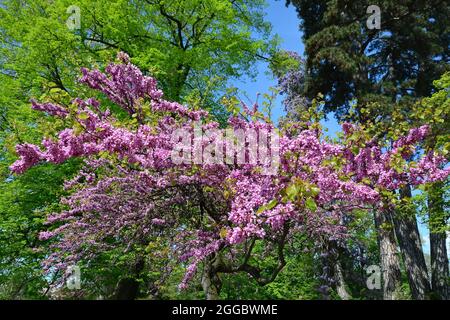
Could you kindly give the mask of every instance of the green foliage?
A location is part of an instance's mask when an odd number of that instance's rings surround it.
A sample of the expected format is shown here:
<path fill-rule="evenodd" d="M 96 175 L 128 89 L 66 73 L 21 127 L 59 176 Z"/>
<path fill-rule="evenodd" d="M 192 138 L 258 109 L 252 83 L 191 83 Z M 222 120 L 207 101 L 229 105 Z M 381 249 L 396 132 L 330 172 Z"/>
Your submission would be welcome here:
<path fill-rule="evenodd" d="M 65 24 L 70 15 L 65 10 L 74 3 L 68 0 L 54 2 L 9 0 L 4 2 L 0 11 L 0 36 L 4 44 L 1 49 L 2 54 L 1 67 L 9 76 L 16 75 L 26 94 L 39 95 L 42 90 L 56 88 L 70 92 L 77 86 L 76 80 L 81 66 L 90 67 L 112 60 L 117 51 L 128 52 L 134 63 L 157 78 L 169 99 L 179 101 L 186 97 L 193 89 L 205 99 L 209 97 L 206 89 L 210 84 L 210 79 L 214 78 L 214 91 L 209 98 L 216 98 L 216 94 L 222 90 L 230 77 L 236 78 L 246 74 L 254 74 L 253 63 L 261 56 L 274 53 L 278 42 L 270 37 L 270 26 L 264 19 L 262 0 L 252 1 L 243 0 L 235 1 L 207 0 L 171 1 L 151 0 L 130 2 L 125 0 L 105 1 L 78 0 L 76 4 L 80 9 L 80 29 L 70 30 Z"/>
<path fill-rule="evenodd" d="M 48 286 L 48 279 L 43 278 L 41 262 L 47 250 L 37 238 L 38 233 L 45 229 L 43 225 L 46 213 L 55 209 L 55 205 L 64 193 L 62 186 L 63 181 L 75 173 L 78 166 L 76 161 L 71 161 L 61 166 L 45 165 L 34 168 L 23 175 L 16 178 L 4 174 L 7 169 L 4 168 L 5 163 L 1 161 L 2 179 L 0 197 L 0 252 L 0 299 L 21 299 L 44 298 L 45 291 Z"/>
<path fill-rule="evenodd" d="M 8 167 L 15 158 L 14 145 L 24 142 L 36 143 L 65 127 L 67 121 L 39 115 L 29 107 L 29 98 L 59 103 L 71 108 L 71 97 L 94 95 L 93 91 L 79 86 L 80 66 L 103 68 L 120 50 L 128 53 L 135 65 L 157 78 L 168 99 L 185 103 L 191 107 L 208 109 L 223 125 L 229 114 L 243 114 L 234 88 L 227 88 L 230 79 L 255 75 L 254 61 L 269 59 L 272 72 L 278 77 L 301 67 L 300 62 L 284 52 L 277 52 L 278 38 L 270 36 L 270 25 L 264 19 L 265 0 L 188 0 L 90 1 L 4 0 L 0 7 L 0 223 L 0 299 L 46 299 L 55 275 L 43 275 L 41 262 L 50 251 L 49 244 L 38 240 L 46 214 L 60 210 L 60 199 L 66 194 L 62 184 L 80 169 L 80 160 L 73 160 L 60 165 L 43 165 L 35 167 L 20 176 L 12 176 Z M 387 145 L 412 127 L 428 124 L 433 132 L 417 152 L 440 150 L 448 157 L 450 153 L 449 100 L 450 76 L 448 69 L 448 38 L 441 35 L 448 31 L 449 6 L 421 1 L 382 1 L 378 4 L 383 10 L 383 32 L 371 31 L 365 28 L 367 1 L 329 1 L 293 0 L 302 21 L 307 57 L 307 80 L 299 95 L 305 95 L 312 103 L 298 115 L 298 123 L 292 124 L 292 134 L 297 134 L 305 123 L 313 122 L 312 128 L 320 128 L 320 122 L 328 112 L 336 112 L 340 119 L 361 122 L 364 129 L 343 138 L 354 144 L 354 154 L 373 136 L 385 136 Z M 126 247 L 114 239 L 106 239 L 114 247 L 86 263 L 81 261 L 82 291 L 72 291 L 61 288 L 52 294 L 55 298 L 112 299 L 121 280 L 132 279 L 139 283 L 139 299 L 205 299 L 200 285 L 201 267 L 192 282 L 197 284 L 184 291 L 177 289 L 187 266 L 175 262 L 164 239 L 156 237 L 149 242 Z M 286 246 L 284 267 L 274 280 L 262 286 L 245 272 L 219 273 L 221 284 L 220 299 L 320 299 L 322 261 L 306 239 L 294 239 Z M 369 210 L 354 210 L 343 222 L 351 232 L 341 256 L 348 288 L 355 299 L 380 299 L 380 292 L 369 292 L 365 284 L 365 266 L 380 262 L 377 233 Z M 415 216 L 418 208 L 433 233 L 448 232 L 448 182 L 426 186 L 414 197 L 400 199 L 395 192 L 379 190 L 385 203 L 396 205 L 398 216 Z M 305 210 L 316 212 L 318 187 L 296 179 L 282 192 L 282 196 L 257 209 L 257 214 L 273 209 L 280 202 L 295 201 Z M 270 275 L 277 265 L 274 248 L 257 241 L 249 264 L 257 265 L 265 276 Z M 100 96 L 103 106 L 111 109 L 121 124 L 133 127 L 138 122 Z M 68 7 L 74 4 L 80 8 L 81 29 L 71 30 L 66 25 Z M 263 110 L 253 117 L 270 119 L 277 90 L 272 88 L 272 94 L 263 94 Z M 399 296 L 406 299 L 411 297 L 404 272 Z M 400 174 L 407 160 L 399 156 L 391 162 Z M 343 161 L 331 158 L 324 165 L 343 167 Z M 199 209 L 185 203 L 181 209 L 195 214 Z M 144 112 L 150 123 L 158 119 L 145 107 Z M 133 270 L 138 260 L 146 262 L 144 270 Z M 384 223 L 379 229 L 393 230 L 393 223 Z M 331 291 L 331 299 L 339 299 L 336 291 Z M 219 236 L 225 238 L 227 230 L 223 227 Z"/>
<path fill-rule="evenodd" d="M 39 143 L 43 137 L 51 136 L 65 125 L 64 121 L 44 116 L 30 108 L 29 98 L 57 103 L 71 108 L 70 100 L 76 96 L 95 96 L 102 102 L 102 106 L 110 108 L 124 125 L 131 121 L 115 106 L 77 82 L 81 67 L 103 67 L 120 51 L 126 51 L 141 69 L 157 78 L 168 99 L 188 103 L 195 108 L 201 107 L 210 111 L 219 121 L 227 118 L 228 112 L 217 103 L 225 92 L 228 80 L 245 75 L 255 76 L 254 64 L 260 57 L 273 55 L 278 41 L 270 36 L 270 24 L 265 21 L 263 10 L 266 3 L 262 0 L 242 0 L 234 1 L 212 0 L 161 1 L 157 0 L 127 1 L 123 0 L 105 1 L 58 1 L 36 0 L 31 1 L 5 0 L 0 7 L 0 153 L 0 298 L 44 298 L 51 279 L 42 275 L 40 263 L 48 251 L 36 238 L 46 214 L 58 210 L 59 200 L 64 193 L 62 186 L 64 180 L 71 177 L 79 168 L 79 162 L 73 161 L 61 166 L 39 166 L 20 176 L 11 176 L 8 167 L 15 159 L 14 145 L 22 142 Z M 136 248 L 125 254 L 123 248 L 117 248 L 87 266 L 82 266 L 86 290 L 74 296 L 72 292 L 61 292 L 57 294 L 75 297 L 81 295 L 86 298 L 111 297 L 118 280 L 129 275 L 127 262 L 139 257 L 152 258 L 143 253 L 144 248 Z M 80 8 L 80 29 L 70 30 L 66 24 L 71 13 L 66 11 L 73 4 Z M 153 259 L 151 265 L 155 266 L 142 274 L 146 283 L 154 283 L 162 269 Z"/>
<path fill-rule="evenodd" d="M 260 285 L 248 275 L 244 273 L 232 274 L 221 274 L 222 286 L 220 298 L 236 300 L 245 299 L 279 299 L 302 300 L 321 299 L 317 289 L 321 285 L 317 275 L 317 262 L 312 251 L 305 250 L 308 247 L 297 240 L 286 252 L 286 265 L 273 282 L 263 286 Z M 264 270 L 271 270 L 276 262 L 274 257 L 268 256 L 258 261 L 258 266 Z M 262 253 L 264 249 L 259 242 L 254 249 L 256 254 Z"/>
<path fill-rule="evenodd" d="M 308 76 L 304 94 L 311 99 L 320 92 L 325 95 L 325 111 L 335 112 L 339 118 L 348 117 L 359 122 L 376 121 L 387 121 L 393 112 L 399 111 L 408 114 L 408 110 L 413 102 L 432 93 L 432 82 L 448 70 L 449 40 L 447 36 L 450 7 L 447 3 L 439 1 L 420 1 L 410 0 L 401 2 L 390 0 L 385 0 L 374 3 L 370 1 L 287 0 L 296 7 L 300 19 L 307 58 Z M 370 14 L 366 14 L 368 6 L 375 4 L 381 9 L 381 30 L 370 29 L 365 25 Z M 356 109 L 352 110 L 353 102 L 357 102 Z M 365 113 L 361 112 L 361 108 L 366 108 Z M 387 126 L 393 123 L 389 120 Z"/>

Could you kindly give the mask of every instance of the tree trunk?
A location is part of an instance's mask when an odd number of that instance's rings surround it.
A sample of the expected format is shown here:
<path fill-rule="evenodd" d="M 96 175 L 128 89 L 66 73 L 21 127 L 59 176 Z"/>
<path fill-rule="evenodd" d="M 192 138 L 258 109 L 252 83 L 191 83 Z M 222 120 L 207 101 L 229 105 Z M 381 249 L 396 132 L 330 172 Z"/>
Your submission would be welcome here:
<path fill-rule="evenodd" d="M 350 300 L 352 297 L 350 293 L 348 292 L 343 270 L 341 263 L 338 258 L 335 262 L 334 267 L 334 272 L 336 283 L 336 291 L 339 296 L 342 300 Z"/>
<path fill-rule="evenodd" d="M 381 270 L 383 283 L 383 300 L 398 300 L 397 296 L 400 290 L 401 282 L 401 277 L 400 262 L 397 253 L 397 247 L 394 230 L 393 229 L 391 213 L 390 211 L 385 212 L 375 211 L 374 214 L 375 227 L 376 227 L 380 253 Z"/>
<path fill-rule="evenodd" d="M 214 257 L 209 257 L 205 260 L 203 272 L 201 279 L 201 282 L 204 293 L 207 300 L 218 300 L 220 291 L 220 280 L 218 277 L 216 269 L 214 263 Z"/>
<path fill-rule="evenodd" d="M 430 233 L 431 273 L 433 295 L 438 299 L 445 300 L 450 300 L 449 287 L 448 283 L 449 281 L 449 271 L 447 254 L 446 243 L 446 236 L 445 232 L 443 233 Z"/>
<path fill-rule="evenodd" d="M 169 98 L 174 101 L 180 102 L 182 95 L 184 86 L 185 87 L 189 74 L 192 68 L 188 65 L 179 64 L 175 69 L 175 72 L 173 77 L 171 81 L 170 79 L 169 85 L 172 86 L 167 91 L 169 94 Z"/>
<path fill-rule="evenodd" d="M 431 290 L 427 272 L 427 268 L 423 254 L 421 241 L 416 219 L 415 212 L 411 210 L 411 212 L 396 212 L 393 218 L 396 233 L 403 259 L 413 299 L 420 300 L 428 299 Z M 400 197 L 403 199 L 411 198 L 411 190 L 409 185 L 400 190 Z"/>
<path fill-rule="evenodd" d="M 343 265 L 345 253 L 336 241 L 329 241 L 325 247 L 326 253 L 323 260 L 323 264 L 327 267 L 323 270 L 326 270 L 325 279 L 332 279 L 332 285 L 335 289 L 339 297 L 343 300 L 348 300 L 352 298 L 351 294 L 348 290 L 347 282 L 346 282 L 344 269 Z"/>
<path fill-rule="evenodd" d="M 431 282 L 433 294 L 433 298 L 444 300 L 450 299 L 449 287 L 448 283 L 449 279 L 449 273 L 448 258 L 446 244 L 446 234 L 443 228 L 446 224 L 447 219 L 443 205 L 443 183 L 436 183 L 429 189 L 428 200 L 429 221 L 430 241 L 431 269 Z"/>

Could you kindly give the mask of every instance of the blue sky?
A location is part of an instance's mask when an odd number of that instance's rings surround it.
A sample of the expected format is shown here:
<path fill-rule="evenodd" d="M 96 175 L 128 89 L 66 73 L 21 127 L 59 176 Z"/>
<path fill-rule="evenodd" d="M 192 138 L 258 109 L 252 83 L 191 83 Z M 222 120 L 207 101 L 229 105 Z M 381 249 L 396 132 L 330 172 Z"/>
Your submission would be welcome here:
<path fill-rule="evenodd" d="M 278 34 L 282 41 L 281 45 L 281 49 L 295 51 L 304 57 L 304 45 L 302 41 L 302 35 L 299 29 L 299 21 L 293 6 L 285 7 L 285 0 L 267 0 L 268 6 L 266 9 L 266 18 L 272 25 L 272 30 L 273 34 Z M 257 66 L 258 71 L 258 75 L 255 80 L 244 78 L 240 80 L 233 81 L 231 84 L 246 93 L 239 96 L 246 103 L 254 102 L 258 93 L 269 93 L 269 88 L 276 85 L 276 81 L 270 76 L 266 74 L 268 67 L 266 62 L 259 62 Z M 429 254 L 430 250 L 429 243 L 429 233 L 426 224 L 421 223 L 421 219 L 419 217 L 419 229 L 422 239 L 422 243 L 425 253 Z M 324 127 L 328 129 L 328 133 L 331 137 L 341 128 L 331 114 L 327 120 L 323 122 Z M 276 123 L 278 119 L 283 113 L 283 108 L 281 103 L 282 97 L 278 96 L 273 109 L 273 119 Z M 447 242 L 448 249 L 450 252 L 450 238 Z M 248 101 L 247 97 L 252 100 Z"/>
<path fill-rule="evenodd" d="M 284 0 L 274 1 L 276 0 L 267 0 L 268 6 L 266 9 L 266 18 L 272 25 L 272 34 L 278 34 L 282 41 L 281 45 L 281 49 L 299 52 L 302 56 L 304 52 L 304 47 L 298 25 L 299 23 L 295 10 L 292 6 L 286 8 Z M 253 81 L 246 77 L 240 80 L 235 81 L 231 84 L 246 93 L 239 96 L 244 102 L 249 103 L 247 97 L 254 102 L 258 93 L 270 93 L 269 88 L 276 85 L 276 81 L 266 73 L 269 64 L 262 61 L 257 64 L 258 74 L 257 78 Z M 281 103 L 283 97 L 278 97 L 273 112 L 273 120 L 276 122 L 279 117 L 283 114 L 283 109 Z"/>
<path fill-rule="evenodd" d="M 302 34 L 299 30 L 299 20 L 293 6 L 285 7 L 285 0 L 267 0 L 268 7 L 266 9 L 266 18 L 272 25 L 272 33 L 278 35 L 282 41 L 280 47 L 284 50 L 294 51 L 298 53 L 302 56 L 304 55 L 304 45 L 302 39 Z M 269 65 L 262 61 L 257 64 L 258 75 L 255 81 L 245 77 L 240 80 L 235 81 L 231 84 L 246 93 L 241 94 L 240 98 L 247 103 L 254 102 L 258 93 L 270 93 L 269 88 L 275 86 L 276 82 L 270 75 L 266 74 Z M 341 128 L 333 116 L 329 116 L 329 120 L 323 121 L 324 126 L 328 129 L 328 134 L 333 135 Z M 275 123 L 283 113 L 282 101 L 282 97 L 279 96 L 276 100 L 272 116 Z"/>

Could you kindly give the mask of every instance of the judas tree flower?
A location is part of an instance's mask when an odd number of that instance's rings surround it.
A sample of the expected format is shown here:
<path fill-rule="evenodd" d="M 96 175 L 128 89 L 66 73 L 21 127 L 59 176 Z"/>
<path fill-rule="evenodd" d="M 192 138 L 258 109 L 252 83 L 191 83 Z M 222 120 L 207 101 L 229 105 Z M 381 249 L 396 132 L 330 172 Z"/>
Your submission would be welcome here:
<path fill-rule="evenodd" d="M 47 240 L 54 236 L 55 235 L 51 232 L 45 231 L 41 232 L 40 231 L 39 238 L 41 240 Z"/>
<path fill-rule="evenodd" d="M 172 135 L 180 129 L 189 137 L 194 137 L 197 120 L 205 121 L 199 131 L 219 128 L 219 124 L 208 117 L 205 110 L 193 110 L 181 104 L 164 100 L 155 79 L 146 76 L 123 54 L 119 54 L 120 64 L 110 64 L 105 71 L 83 69 L 82 82 L 101 92 L 139 121 L 130 127 L 120 126 L 111 114 L 101 112 L 99 101 L 91 99 L 74 101 L 79 111 L 68 114 L 63 107 L 33 102 L 33 108 L 53 116 L 65 116 L 84 128 L 80 132 L 69 126 L 55 136 L 42 141 L 43 148 L 27 143 L 17 145 L 18 160 L 9 167 L 14 173 L 21 173 L 42 162 L 61 163 L 74 157 L 82 157 L 87 161 L 77 176 L 65 183 L 72 193 L 61 200 L 64 210 L 48 215 L 47 222 L 51 230 L 40 233 L 40 240 L 55 239 L 49 246 L 53 251 L 43 265 L 49 271 L 75 264 L 81 260 L 88 260 L 117 246 L 129 248 L 158 237 L 165 237 L 169 243 L 170 257 L 178 257 L 187 270 L 179 288 L 186 288 L 201 262 L 225 248 L 234 253 L 240 252 L 243 243 L 251 239 L 261 239 L 271 243 L 290 226 L 286 236 L 292 237 L 297 232 L 305 233 L 313 239 L 343 240 L 349 237 L 344 219 L 355 210 L 371 208 L 386 210 L 381 201 L 380 189 L 394 190 L 406 183 L 416 185 L 446 179 L 450 173 L 450 169 L 445 167 L 446 159 L 433 152 L 424 155 L 415 163 L 403 163 L 400 171 L 394 160 L 409 154 L 416 144 L 428 134 L 428 127 L 414 129 L 393 144 L 394 148 L 389 151 L 374 139 L 365 145 L 356 145 L 352 139 L 339 143 L 324 140 L 318 130 L 307 128 L 296 134 L 288 134 L 282 129 L 279 133 L 279 166 L 272 175 L 265 174 L 260 163 L 202 163 L 176 163 L 170 159 L 174 144 Z M 234 130 L 247 129 L 278 132 L 274 125 L 254 117 L 231 116 L 227 125 Z M 159 120 L 147 123 L 142 114 L 142 103 L 147 105 Z M 212 142 L 217 142 L 226 152 L 227 145 L 218 134 L 207 137 Z M 343 130 L 348 135 L 360 128 L 344 123 Z M 199 141 L 197 148 L 203 151 L 205 141 Z"/>

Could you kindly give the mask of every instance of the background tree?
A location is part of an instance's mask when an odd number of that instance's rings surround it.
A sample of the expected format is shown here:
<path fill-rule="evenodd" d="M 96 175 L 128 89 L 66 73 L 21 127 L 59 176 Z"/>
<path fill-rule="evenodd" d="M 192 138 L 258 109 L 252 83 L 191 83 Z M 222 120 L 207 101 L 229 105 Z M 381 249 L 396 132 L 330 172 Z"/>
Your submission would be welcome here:
<path fill-rule="evenodd" d="M 405 114 L 410 113 L 415 101 L 432 93 L 432 82 L 440 77 L 448 68 L 449 57 L 448 16 L 450 9 L 446 1 L 405 1 L 401 2 L 383 1 L 376 4 L 381 8 L 381 30 L 367 28 L 367 7 L 372 4 L 368 1 L 286 1 L 296 7 L 301 22 L 300 27 L 303 33 L 305 44 L 307 77 L 303 94 L 311 98 L 320 92 L 324 94 L 326 112 L 334 112 L 339 119 L 351 119 L 370 126 L 377 122 L 377 134 L 384 135 L 397 125 L 392 115 L 398 111 Z M 395 213 L 387 221 L 392 221 L 401 249 L 413 296 L 418 299 L 429 296 L 430 288 L 414 210 L 406 210 L 410 213 Z M 408 203 L 411 193 L 408 185 L 399 195 Z M 394 273 L 398 279 L 392 279 L 394 283 L 399 283 L 398 273 Z M 394 239 L 386 234 L 385 240 Z M 388 255 L 395 258 L 395 252 Z M 386 247 L 396 248 L 390 245 Z"/>
<path fill-rule="evenodd" d="M 353 111 L 352 104 L 357 103 L 356 113 L 352 117 L 361 122 L 379 117 L 386 121 L 395 106 L 394 102 L 419 98 L 431 95 L 433 87 L 432 82 L 437 79 L 448 69 L 449 55 L 448 20 L 449 6 L 446 1 L 384 1 L 378 2 L 381 12 L 381 29 L 368 29 L 366 23 L 370 15 L 367 11 L 371 1 L 311 1 L 296 0 L 286 2 L 294 5 L 301 20 L 300 26 L 305 44 L 306 66 L 308 72 L 305 91 L 307 97 L 313 98 L 319 93 L 324 94 L 325 111 L 334 111 L 339 119 Z M 359 110 L 374 102 L 380 102 L 384 109 L 362 115 Z"/>

